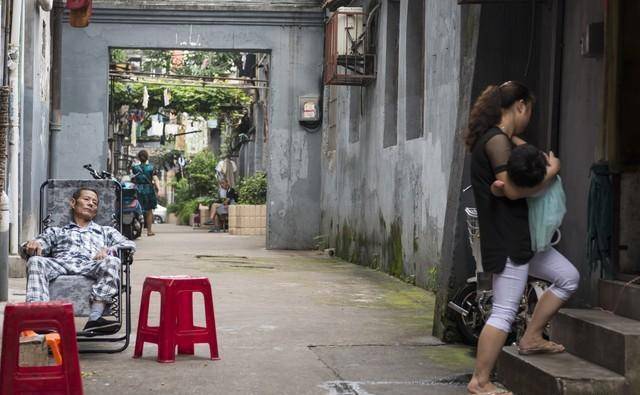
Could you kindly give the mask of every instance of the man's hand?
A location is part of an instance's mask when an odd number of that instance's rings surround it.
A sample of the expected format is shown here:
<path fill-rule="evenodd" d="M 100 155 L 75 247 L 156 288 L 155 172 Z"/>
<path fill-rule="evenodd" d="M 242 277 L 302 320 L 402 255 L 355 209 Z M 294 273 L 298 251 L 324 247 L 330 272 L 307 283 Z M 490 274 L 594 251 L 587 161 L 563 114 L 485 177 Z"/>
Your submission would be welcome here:
<path fill-rule="evenodd" d="M 25 253 L 29 256 L 41 256 L 42 254 L 42 246 L 36 239 L 28 241 L 25 245 L 24 248 Z"/>
<path fill-rule="evenodd" d="M 492 184 L 490 188 L 491 188 L 491 193 L 495 196 L 499 197 L 503 197 L 505 196 L 504 191 L 504 186 L 505 186 L 504 182 L 499 180 L 495 180 Z"/>
<path fill-rule="evenodd" d="M 102 260 L 108 256 L 108 249 L 106 248 L 102 248 L 94 257 L 93 259 L 97 261 Z"/>

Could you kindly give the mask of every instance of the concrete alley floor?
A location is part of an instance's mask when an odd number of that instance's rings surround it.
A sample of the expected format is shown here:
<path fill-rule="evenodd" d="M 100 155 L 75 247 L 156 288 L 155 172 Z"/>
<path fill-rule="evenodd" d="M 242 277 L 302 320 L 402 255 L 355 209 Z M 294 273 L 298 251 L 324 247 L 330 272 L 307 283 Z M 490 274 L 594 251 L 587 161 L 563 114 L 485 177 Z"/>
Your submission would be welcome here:
<path fill-rule="evenodd" d="M 119 354 L 82 354 L 80 360 L 86 394 L 341 394 L 356 395 L 403 394 L 465 394 L 467 376 L 472 370 L 473 360 L 471 348 L 458 345 L 445 345 L 431 335 L 434 299 L 431 293 L 404 283 L 380 272 L 321 255 L 317 252 L 265 251 L 263 237 L 232 236 L 170 225 L 160 225 L 156 227 L 157 236 L 140 238 L 133 268 L 133 337 L 131 347 Z M 174 364 L 156 363 L 157 346 L 145 344 L 143 359 L 132 359 L 142 283 L 146 275 L 173 275 L 177 274 L 207 276 L 212 282 L 221 361 L 209 361 L 207 345 L 197 345 L 195 356 L 178 356 Z M 11 279 L 11 300 L 24 299 L 24 279 Z M 158 321 L 158 298 L 152 298 L 151 324 Z M 203 322 L 203 313 L 197 310 L 196 322 Z"/>

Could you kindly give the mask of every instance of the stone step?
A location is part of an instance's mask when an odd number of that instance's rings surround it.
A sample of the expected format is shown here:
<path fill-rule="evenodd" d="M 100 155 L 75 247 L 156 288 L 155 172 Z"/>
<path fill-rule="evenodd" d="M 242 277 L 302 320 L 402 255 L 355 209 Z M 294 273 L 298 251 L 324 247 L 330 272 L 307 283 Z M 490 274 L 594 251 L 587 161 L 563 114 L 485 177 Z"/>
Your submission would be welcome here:
<path fill-rule="evenodd" d="M 611 311 L 615 309 L 614 314 L 640 321 L 640 303 L 637 302 L 640 300 L 640 285 L 636 284 L 632 284 L 625 286 L 625 282 L 609 280 L 600 280 L 599 285 L 599 304 L 603 309 Z"/>
<path fill-rule="evenodd" d="M 497 368 L 499 381 L 515 394 L 520 395 L 591 395 L 611 395 L 630 394 L 625 378 L 616 373 L 567 353 L 523 356 L 519 355 L 514 345 L 503 349 L 498 359 Z"/>
<path fill-rule="evenodd" d="M 564 345 L 567 351 L 587 361 L 601 366 L 626 377 L 631 387 L 636 389 L 640 395 L 640 321 L 618 316 L 606 311 L 591 309 L 563 309 L 556 316 L 551 326 L 551 339 Z"/>

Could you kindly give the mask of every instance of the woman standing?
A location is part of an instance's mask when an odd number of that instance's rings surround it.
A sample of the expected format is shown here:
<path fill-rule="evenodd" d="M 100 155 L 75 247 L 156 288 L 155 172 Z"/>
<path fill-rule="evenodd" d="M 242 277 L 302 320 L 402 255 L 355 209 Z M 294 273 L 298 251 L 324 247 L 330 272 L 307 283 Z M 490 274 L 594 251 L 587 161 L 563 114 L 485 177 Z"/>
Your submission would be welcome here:
<path fill-rule="evenodd" d="M 147 235 L 152 236 L 156 234 L 152 232 L 153 216 L 153 211 L 157 206 L 157 197 L 156 195 L 159 188 L 157 176 L 154 167 L 148 161 L 149 156 L 146 150 L 139 151 L 137 156 L 141 163 L 137 165 L 132 166 L 132 171 L 134 175 L 133 181 L 136 183 L 139 199 L 144 212 L 145 226 L 147 229 Z"/>
<path fill-rule="evenodd" d="M 500 390 L 490 382 L 490 374 L 511 329 L 529 274 L 553 283 L 537 304 L 532 319 L 518 345 L 519 353 L 524 354 L 564 352 L 564 346 L 543 339 L 542 332 L 546 324 L 578 287 L 579 273 L 567 259 L 554 249 L 534 254 L 531 248 L 526 197 L 534 195 L 544 189 L 560 170 L 560 162 L 551 151 L 548 155 L 547 175 L 541 184 L 532 188 L 522 188 L 513 184 L 507 174 L 506 165 L 513 147 L 525 142 L 518 137 L 527 127 L 531 116 L 534 99 L 528 88 L 519 82 L 510 81 L 498 86 L 488 86 L 472 106 L 465 142 L 471 153 L 471 176 L 480 225 L 482 260 L 484 270 L 493 274 L 493 306 L 492 313 L 479 338 L 475 371 L 467 389 L 470 394 L 505 394 L 509 391 Z"/>

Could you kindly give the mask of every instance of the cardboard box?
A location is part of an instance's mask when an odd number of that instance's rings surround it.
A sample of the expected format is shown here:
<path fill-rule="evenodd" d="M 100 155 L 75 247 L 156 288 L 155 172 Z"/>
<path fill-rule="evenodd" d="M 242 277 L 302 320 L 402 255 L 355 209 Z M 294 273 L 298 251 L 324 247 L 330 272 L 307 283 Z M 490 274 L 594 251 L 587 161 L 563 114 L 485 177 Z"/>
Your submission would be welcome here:
<path fill-rule="evenodd" d="M 47 346 L 44 335 L 37 335 L 35 336 L 21 336 L 19 342 L 19 366 L 49 366 L 49 361 L 48 346 Z"/>

